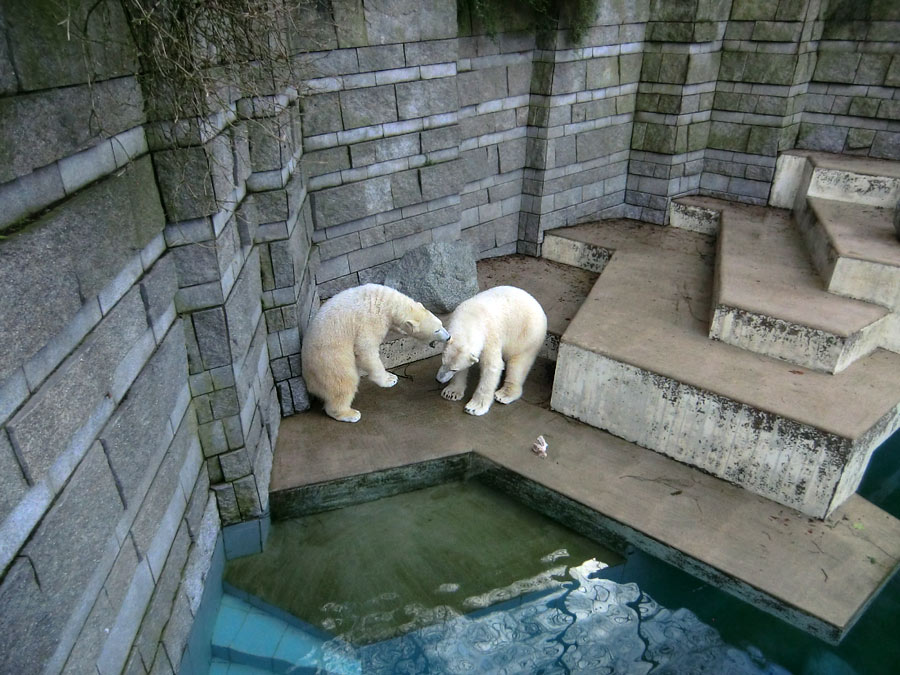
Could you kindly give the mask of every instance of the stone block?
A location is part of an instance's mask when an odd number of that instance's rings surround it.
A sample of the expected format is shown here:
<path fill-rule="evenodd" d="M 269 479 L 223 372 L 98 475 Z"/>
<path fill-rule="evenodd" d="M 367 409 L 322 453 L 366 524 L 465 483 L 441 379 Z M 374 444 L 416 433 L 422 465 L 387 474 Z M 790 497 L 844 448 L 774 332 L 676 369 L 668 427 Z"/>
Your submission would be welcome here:
<path fill-rule="evenodd" d="M 343 129 L 341 115 L 341 110 L 339 94 L 335 92 L 301 97 L 301 104 L 304 134 L 310 136 L 339 131 Z"/>
<path fill-rule="evenodd" d="M 462 186 L 463 172 L 462 162 L 458 159 L 434 165 L 422 167 L 419 171 L 419 182 L 421 186 L 422 199 L 427 201 L 451 195 L 458 194 Z"/>
<path fill-rule="evenodd" d="M 353 145 L 351 151 L 354 166 L 379 162 L 384 162 L 420 154 L 420 141 L 418 133 L 400 135 Z M 449 129 L 444 127 L 433 131 L 441 132 Z M 456 147 L 453 145 L 444 147 Z"/>
<path fill-rule="evenodd" d="M 186 383 L 187 368 L 184 344 L 179 331 L 172 330 L 151 358 L 130 389 L 129 394 L 116 411 L 100 435 L 118 485 L 128 506 L 145 496 L 138 491 L 146 479 L 149 471 L 154 472 L 167 446 L 164 433 L 175 402 Z"/>
<path fill-rule="evenodd" d="M 0 99 L 0 182 L 9 181 L 16 177 L 26 175 L 33 170 L 100 144 L 104 139 L 140 124 L 143 120 L 141 95 L 135 80 L 130 77 L 111 83 L 96 83 L 97 92 L 86 86 L 60 90 L 51 90 Z M 98 109 L 101 104 L 107 105 L 105 109 Z"/>
<path fill-rule="evenodd" d="M 807 149 L 838 153 L 843 151 L 844 146 L 848 132 L 848 128 L 819 124 L 801 123 L 796 146 L 801 149 Z"/>
<path fill-rule="evenodd" d="M 250 167 L 252 171 L 258 171 L 281 170 L 285 166 L 293 153 L 290 126 L 290 112 L 286 110 L 274 117 L 252 119 L 247 121 L 248 147 Z"/>
<path fill-rule="evenodd" d="M 46 664 L 55 651 L 67 623 L 82 601 L 86 576 L 96 571 L 103 561 L 116 522 L 124 510 L 114 479 L 100 444 L 94 443 L 71 479 L 4 578 L 0 590 L 0 671 L 14 673 L 33 672 L 35 664 Z"/>
<path fill-rule="evenodd" d="M 436 79 L 401 83 L 395 84 L 399 119 L 411 119 L 455 111 L 458 109 L 457 86 L 456 78 L 440 78 Z"/>
<path fill-rule="evenodd" d="M 155 152 L 153 158 L 159 183 L 161 197 L 169 220 L 176 221 L 195 219 L 215 213 L 218 208 L 213 180 L 211 158 L 204 147 L 191 147 Z"/>
<path fill-rule="evenodd" d="M 385 70 L 404 67 L 405 63 L 404 45 L 400 44 L 391 44 L 389 45 L 362 47 L 358 48 L 357 51 L 359 70 L 362 72 Z"/>
<path fill-rule="evenodd" d="M 350 168 L 350 162 L 347 146 L 338 146 L 332 148 L 311 152 L 305 153 L 302 160 L 303 163 L 304 173 L 307 177 L 312 177 L 335 172 Z M 356 148 L 356 144 L 350 148 L 352 149 Z"/>
<path fill-rule="evenodd" d="M 284 288 L 292 286 L 300 276 L 301 271 L 298 266 L 304 264 L 306 260 L 305 251 L 300 250 L 299 243 L 299 237 L 295 236 L 288 240 L 272 242 L 269 246 L 270 258 L 272 269 L 274 288 Z"/>
<path fill-rule="evenodd" d="M 599 89 L 619 85 L 619 57 L 608 57 L 594 58 L 588 61 L 586 65 L 586 89 Z"/>
<path fill-rule="evenodd" d="M 179 427 L 159 467 L 132 525 L 131 531 L 134 543 L 142 557 L 147 556 L 153 574 L 158 578 L 163 571 L 166 558 L 187 505 L 187 500 L 180 484 L 180 475 L 191 451 L 199 452 L 195 446 L 198 430 L 194 415 L 187 414 Z M 166 516 L 173 507 L 175 512 Z"/>
<path fill-rule="evenodd" d="M 131 38 L 128 22 L 120 3 L 106 0 L 94 6 L 61 6 L 53 0 L 37 0 L 29 3 L 16 3 L 4 8 L 8 32 L 8 46 L 21 88 L 25 90 L 38 90 L 84 83 L 90 80 L 100 81 L 137 72 L 139 68 L 136 49 Z"/>
<path fill-rule="evenodd" d="M 225 303 L 225 312 L 232 358 L 236 361 L 242 360 L 247 352 L 261 312 L 260 302 L 261 288 L 258 251 L 254 250 L 248 258 Z"/>
<path fill-rule="evenodd" d="M 770 156 L 774 157 L 777 153 L 780 128 L 772 127 L 753 126 L 750 131 L 747 144 L 747 152 L 753 154 Z"/>
<path fill-rule="evenodd" d="M 487 101 L 505 98 L 507 94 L 507 77 L 506 68 L 498 66 L 491 68 L 484 68 L 460 73 L 457 77 L 459 92 L 459 106 L 473 105 Z"/>
<path fill-rule="evenodd" d="M 837 52 L 823 51 L 818 54 L 814 75 L 815 81 L 835 83 L 853 83 L 860 60 L 861 55 L 855 52 Z"/>
<path fill-rule="evenodd" d="M 884 84 L 890 64 L 892 58 L 890 54 L 879 54 L 863 53 L 860 58 L 859 64 L 853 82 L 860 85 L 880 85 Z"/>
<path fill-rule="evenodd" d="M 45 477 L 52 464 L 63 454 L 72 438 L 83 425 L 91 423 L 90 416 L 113 384 L 116 367 L 147 328 L 144 310 L 139 291 L 135 288 L 125 296 L 111 312 L 29 401 L 7 424 L 32 481 L 37 481 Z"/>
<path fill-rule="evenodd" d="M 498 157 L 499 161 L 499 172 L 503 174 L 520 169 L 526 166 L 526 160 L 527 138 L 520 138 L 502 143 L 497 146 Z"/>
<path fill-rule="evenodd" d="M 872 157 L 896 160 L 900 159 L 900 133 L 889 131 L 878 131 L 872 144 L 872 148 L 870 153 Z"/>
<path fill-rule="evenodd" d="M 386 243 L 377 245 L 350 253 L 347 257 L 348 261 L 348 268 L 350 272 L 354 272 L 385 263 L 394 259 L 395 255 L 394 247 L 391 241 Z"/>
<path fill-rule="evenodd" d="M 384 85 L 340 92 L 339 96 L 344 129 L 350 129 L 371 126 L 383 123 L 396 121 L 398 107 L 393 85 Z"/>
<path fill-rule="evenodd" d="M 383 176 L 359 182 L 319 191 L 311 194 L 312 205 L 316 218 L 316 228 L 319 229 L 362 218 L 369 215 L 393 209 L 391 194 L 391 177 Z"/>
<path fill-rule="evenodd" d="M 721 52 L 713 52 L 711 53 L 704 53 L 692 54 L 689 59 L 688 69 L 685 81 L 686 84 L 713 82 L 717 80 L 721 57 Z"/>
<path fill-rule="evenodd" d="M 182 574 L 191 544 L 191 537 L 187 524 L 183 522 L 177 531 L 161 574 L 158 579 L 134 643 L 134 648 L 147 663 L 152 663 L 165 625 L 171 615 L 175 596 L 180 584 Z M 202 503 L 206 504 L 206 494 L 204 490 Z"/>
<path fill-rule="evenodd" d="M 194 312 L 191 316 L 196 342 L 202 362 L 202 369 L 206 370 L 230 364 L 232 357 L 228 340 L 224 309 L 218 307 L 210 309 Z"/>
<path fill-rule="evenodd" d="M 721 150 L 727 150 L 739 152 L 745 152 L 751 128 L 749 125 L 744 125 L 718 121 L 713 121 L 710 126 L 709 143 L 710 148 Z"/>
<path fill-rule="evenodd" d="M 411 43 L 404 45 L 407 66 L 426 65 L 458 61 L 458 48 L 456 39 L 424 41 Z"/>
<path fill-rule="evenodd" d="M 847 140 L 847 148 L 851 150 L 858 150 L 863 148 L 867 148 L 871 146 L 875 137 L 875 130 L 849 129 Z"/>
<path fill-rule="evenodd" d="M 731 19 L 734 21 L 774 20 L 779 7 L 779 0 L 733 0 L 731 15 Z"/>
<path fill-rule="evenodd" d="M 62 330 L 80 310 L 82 302 L 100 293 L 143 248 L 162 230 L 164 219 L 159 203 L 152 190 L 153 176 L 149 161 L 145 159 L 130 165 L 118 176 L 101 181 L 68 200 L 13 237 L 0 240 L 0 253 L 4 261 L 0 268 L 0 316 L 15 316 L 22 305 L 31 307 L 28 321 L 0 323 L 0 339 L 5 346 L 0 352 L 0 381 Z"/>

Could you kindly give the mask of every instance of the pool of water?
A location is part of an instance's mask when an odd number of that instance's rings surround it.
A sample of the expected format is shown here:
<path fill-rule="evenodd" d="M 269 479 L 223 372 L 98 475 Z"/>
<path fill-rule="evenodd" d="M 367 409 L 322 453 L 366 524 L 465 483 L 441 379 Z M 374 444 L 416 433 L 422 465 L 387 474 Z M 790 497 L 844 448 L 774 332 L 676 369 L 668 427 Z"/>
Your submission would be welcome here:
<path fill-rule="evenodd" d="M 724 673 L 873 674 L 898 672 L 900 643 L 895 637 L 900 608 L 900 577 L 893 578 L 838 647 L 828 645 L 774 617 L 637 550 L 616 551 L 589 540 L 474 480 L 444 485 L 272 525 L 265 553 L 228 562 L 225 573 L 226 594 L 215 630 L 212 673 L 523 673 Z M 859 493 L 900 518 L 900 434 L 896 434 L 876 452 Z"/>

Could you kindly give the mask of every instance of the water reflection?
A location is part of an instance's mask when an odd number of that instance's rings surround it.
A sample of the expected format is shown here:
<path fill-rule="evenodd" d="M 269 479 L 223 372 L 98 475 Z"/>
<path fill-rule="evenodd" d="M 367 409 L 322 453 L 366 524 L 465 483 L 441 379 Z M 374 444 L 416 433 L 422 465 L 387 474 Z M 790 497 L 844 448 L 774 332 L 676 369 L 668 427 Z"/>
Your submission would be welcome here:
<path fill-rule="evenodd" d="M 540 591 L 464 616 L 447 607 L 431 608 L 407 608 L 422 626 L 401 636 L 354 649 L 348 636 L 340 636 L 323 644 L 320 672 L 348 672 L 348 663 L 354 664 L 349 671 L 369 674 L 424 673 L 470 674 L 475 673 L 573 673 L 642 675 L 652 673 L 788 673 L 783 668 L 769 662 L 756 650 L 741 650 L 724 643 L 717 630 L 701 622 L 694 613 L 684 608 L 672 611 L 658 604 L 634 583 L 621 584 L 595 576 L 605 566 L 593 560 L 567 570 L 567 578 L 559 578 Z"/>

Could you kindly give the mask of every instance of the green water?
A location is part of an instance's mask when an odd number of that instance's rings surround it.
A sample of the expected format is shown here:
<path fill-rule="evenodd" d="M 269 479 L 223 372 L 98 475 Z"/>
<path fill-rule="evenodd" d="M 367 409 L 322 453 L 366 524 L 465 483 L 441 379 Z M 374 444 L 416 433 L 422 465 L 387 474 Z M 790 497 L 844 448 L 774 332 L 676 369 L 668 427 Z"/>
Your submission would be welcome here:
<path fill-rule="evenodd" d="M 594 558 L 609 566 L 621 564 L 624 558 L 508 497 L 474 481 L 446 484 L 306 517 L 273 523 L 264 553 L 228 562 L 224 581 L 331 634 L 339 634 L 356 645 L 386 639 L 457 614 L 465 614 L 558 585 L 552 578 L 564 575 L 567 567 Z"/>

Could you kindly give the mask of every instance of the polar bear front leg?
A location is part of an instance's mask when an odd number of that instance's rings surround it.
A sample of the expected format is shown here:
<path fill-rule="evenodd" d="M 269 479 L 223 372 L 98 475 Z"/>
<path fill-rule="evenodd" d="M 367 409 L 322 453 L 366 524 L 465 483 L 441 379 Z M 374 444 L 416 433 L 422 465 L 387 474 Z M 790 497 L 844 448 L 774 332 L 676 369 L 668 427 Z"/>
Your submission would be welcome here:
<path fill-rule="evenodd" d="M 499 350 L 495 353 L 484 350 L 480 362 L 480 381 L 472 397 L 465 407 L 465 412 L 478 416 L 486 414 L 490 408 L 494 398 L 494 393 L 498 386 L 503 368 L 503 363 Z"/>
<path fill-rule="evenodd" d="M 462 399 L 465 393 L 469 369 L 463 369 L 454 374 L 448 385 L 442 390 L 441 395 L 444 399 L 451 401 L 458 401 Z"/>
<path fill-rule="evenodd" d="M 377 347 L 366 346 L 360 350 L 357 359 L 358 368 L 362 371 L 366 372 L 369 379 L 380 387 L 389 388 L 397 384 L 398 380 L 397 376 L 385 370 L 380 358 L 379 352 Z"/>

